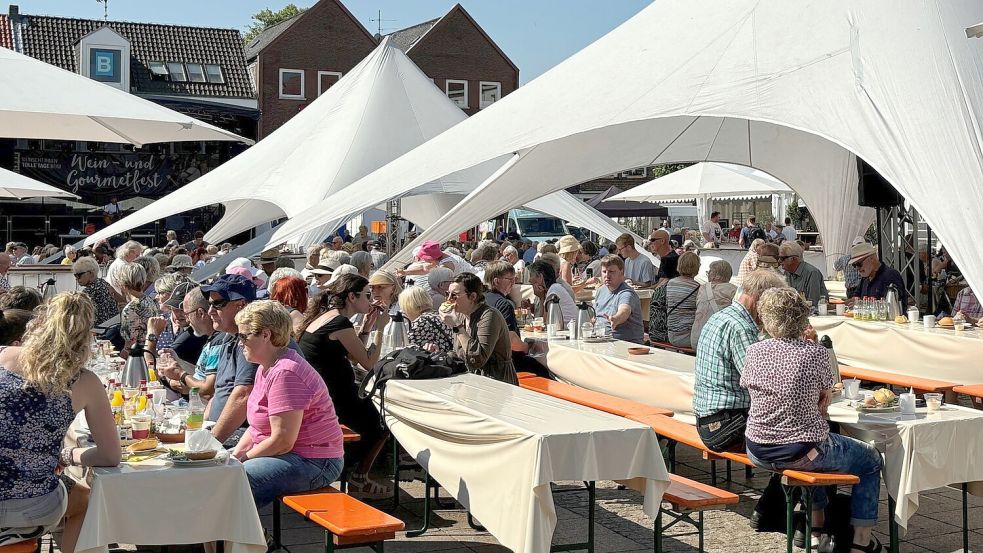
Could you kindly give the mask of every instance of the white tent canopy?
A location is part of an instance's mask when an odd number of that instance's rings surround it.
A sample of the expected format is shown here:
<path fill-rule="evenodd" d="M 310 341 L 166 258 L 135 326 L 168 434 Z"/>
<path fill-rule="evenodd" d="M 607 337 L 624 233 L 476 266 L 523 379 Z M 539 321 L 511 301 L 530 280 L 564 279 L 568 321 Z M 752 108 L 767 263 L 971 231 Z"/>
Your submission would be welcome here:
<path fill-rule="evenodd" d="M 412 61 L 386 40 L 325 93 L 273 133 L 248 150 L 184 187 L 87 238 L 87 244 L 192 208 L 221 203 L 226 206 L 226 215 L 204 238 L 214 242 L 278 218 L 293 216 L 466 118 L 465 114 L 442 94 Z M 292 242 L 305 245 L 318 242 L 362 210 L 352 210 L 322 221 L 305 232 L 294 236 Z M 465 175 L 425 182 L 418 192 L 468 192 L 484 178 Z M 434 201 L 449 209 L 446 199 L 433 198 L 415 217 L 413 201 L 408 201 L 404 216 L 421 224 L 430 224 L 441 214 L 431 207 Z M 365 188 L 357 193 L 372 200 L 370 208 L 394 195 L 369 193 Z"/>
<path fill-rule="evenodd" d="M 983 38 L 983 21 L 966 29 L 967 37 L 970 38 Z"/>
<path fill-rule="evenodd" d="M 611 200 L 639 201 L 657 203 L 672 203 L 697 201 L 700 229 L 711 211 L 712 199 L 744 199 L 785 195 L 793 193 L 792 189 L 773 177 L 762 171 L 750 167 L 725 163 L 706 162 L 695 164 L 683 169 L 642 184 L 612 197 Z M 776 217 L 784 218 L 783 211 L 776 211 Z"/>
<path fill-rule="evenodd" d="M 983 255 L 966 229 L 978 226 L 978 206 L 983 205 L 983 159 L 980 115 L 983 111 L 983 41 L 965 39 L 966 22 L 983 20 L 983 3 L 973 0 L 927 0 L 920 2 L 817 0 L 788 3 L 780 0 L 737 0 L 725 3 L 660 0 L 594 43 L 502 100 L 361 180 L 356 188 L 364 190 L 385 186 L 397 193 L 508 153 L 516 156 L 495 175 L 493 185 L 481 189 L 429 229 L 436 233 L 445 222 L 468 219 L 478 210 L 497 212 L 565 187 L 629 167 L 681 161 L 720 161 L 756 167 L 791 185 L 819 218 L 857 206 L 857 155 L 869 163 L 926 218 L 975 288 L 983 291 Z M 353 190 L 292 219 L 274 234 L 274 243 L 341 213 L 355 211 L 364 203 Z M 870 220 L 846 219 L 836 228 L 823 229 L 827 244 L 842 244 L 865 230 Z M 830 258 L 846 252 L 826 251 Z"/>
<path fill-rule="evenodd" d="M 0 168 L 0 198 L 14 198 L 19 199 L 23 198 L 40 197 L 79 198 L 74 194 L 8 170 Z"/>
<path fill-rule="evenodd" d="M 140 145 L 149 143 L 183 141 L 238 141 L 252 143 L 247 139 L 81 75 L 67 71 L 5 48 L 0 48 L 0 70 L 4 85 L 0 90 L 0 133 L 3 137 L 94 141 Z"/>

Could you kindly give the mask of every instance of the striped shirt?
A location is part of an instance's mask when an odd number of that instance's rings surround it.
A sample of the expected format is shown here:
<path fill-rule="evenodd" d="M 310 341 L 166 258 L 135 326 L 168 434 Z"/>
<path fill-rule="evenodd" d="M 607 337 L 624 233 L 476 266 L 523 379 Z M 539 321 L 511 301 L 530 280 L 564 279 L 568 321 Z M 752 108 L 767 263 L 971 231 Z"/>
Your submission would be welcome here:
<path fill-rule="evenodd" d="M 306 458 L 339 458 L 344 456 L 343 437 L 331 398 L 323 380 L 311 365 L 292 349 L 288 349 L 272 367 L 257 370 L 253 388 L 249 396 L 247 406 L 247 418 L 254 445 L 270 437 L 271 431 L 270 416 L 297 410 L 303 411 L 303 419 L 292 452 Z"/>
<path fill-rule="evenodd" d="M 693 409 L 696 415 L 703 417 L 728 409 L 746 409 L 750 407 L 750 397 L 746 389 L 741 386 L 741 372 L 744 367 L 748 347 L 758 341 L 758 328 L 748 310 L 741 303 L 735 302 L 711 316 L 703 328 L 696 351 Z"/>

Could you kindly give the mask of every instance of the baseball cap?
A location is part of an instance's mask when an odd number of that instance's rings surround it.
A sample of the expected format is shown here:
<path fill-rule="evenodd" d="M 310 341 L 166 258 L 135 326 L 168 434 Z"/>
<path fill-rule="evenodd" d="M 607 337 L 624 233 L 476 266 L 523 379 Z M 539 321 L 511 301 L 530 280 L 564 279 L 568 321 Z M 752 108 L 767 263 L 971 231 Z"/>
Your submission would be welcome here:
<path fill-rule="evenodd" d="M 213 292 L 219 294 L 223 299 L 232 300 L 242 299 L 248 302 L 256 300 L 256 287 L 251 281 L 240 275 L 225 274 L 218 277 L 212 284 L 200 286 L 202 293 L 206 295 Z"/>
<path fill-rule="evenodd" d="M 185 297 L 192 290 L 198 286 L 196 283 L 190 282 L 181 282 L 173 290 L 169 299 L 164 304 L 165 306 L 177 309 L 181 308 Z"/>

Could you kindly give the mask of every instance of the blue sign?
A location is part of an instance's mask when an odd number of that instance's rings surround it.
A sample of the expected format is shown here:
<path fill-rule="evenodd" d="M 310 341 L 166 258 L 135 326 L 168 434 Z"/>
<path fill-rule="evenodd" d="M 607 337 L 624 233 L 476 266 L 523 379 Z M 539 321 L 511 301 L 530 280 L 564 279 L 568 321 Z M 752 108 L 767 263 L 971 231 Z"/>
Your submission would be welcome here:
<path fill-rule="evenodd" d="M 90 51 L 90 78 L 101 82 L 120 83 L 122 79 L 121 62 L 121 50 L 100 49 L 92 48 Z"/>

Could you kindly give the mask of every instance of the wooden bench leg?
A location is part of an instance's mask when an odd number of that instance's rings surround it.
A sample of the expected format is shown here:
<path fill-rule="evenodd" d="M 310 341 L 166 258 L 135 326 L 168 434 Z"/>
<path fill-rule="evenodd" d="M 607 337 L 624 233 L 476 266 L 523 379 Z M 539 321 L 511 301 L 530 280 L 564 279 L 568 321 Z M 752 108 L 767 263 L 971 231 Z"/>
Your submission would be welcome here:
<path fill-rule="evenodd" d="M 664 546 L 663 541 L 664 531 L 680 523 L 686 523 L 691 525 L 696 529 L 696 533 L 698 537 L 698 552 L 703 553 L 705 549 L 704 520 L 704 512 L 701 510 L 696 512 L 696 520 L 693 520 L 693 511 L 680 511 L 668 510 L 661 508 L 656 516 L 654 528 L 654 548 L 656 553 L 662 553 Z M 663 513 L 667 514 L 673 521 L 663 527 Z M 685 533 L 681 534 L 674 534 L 674 536 L 680 536 L 693 535 L 693 533 Z"/>

